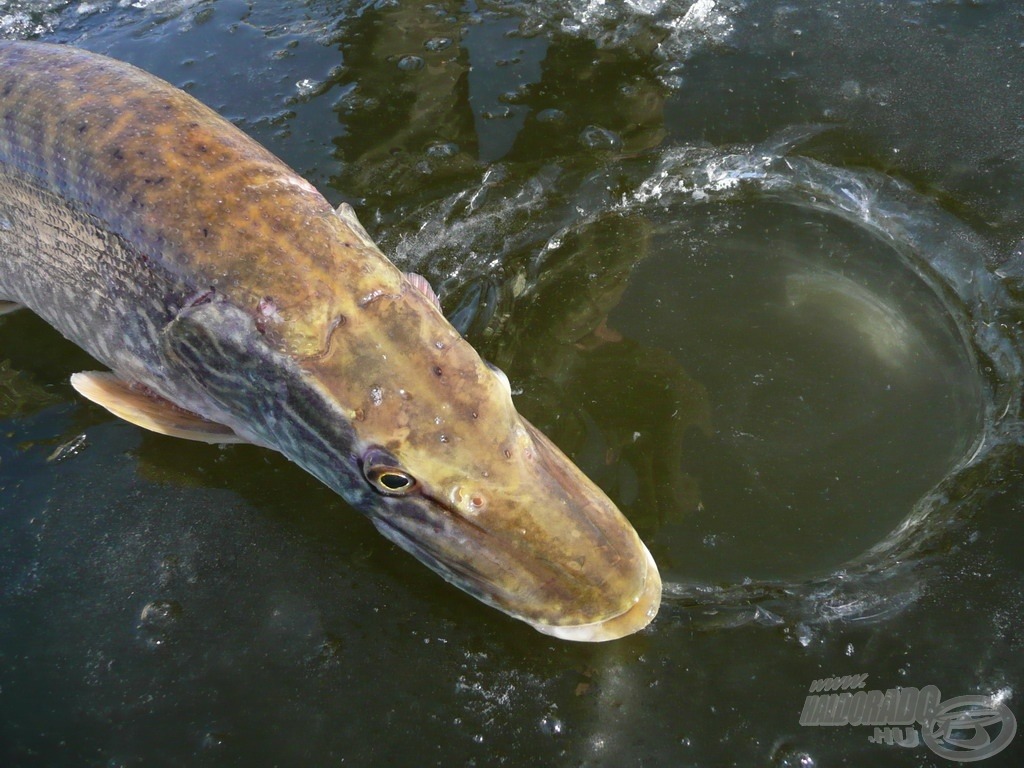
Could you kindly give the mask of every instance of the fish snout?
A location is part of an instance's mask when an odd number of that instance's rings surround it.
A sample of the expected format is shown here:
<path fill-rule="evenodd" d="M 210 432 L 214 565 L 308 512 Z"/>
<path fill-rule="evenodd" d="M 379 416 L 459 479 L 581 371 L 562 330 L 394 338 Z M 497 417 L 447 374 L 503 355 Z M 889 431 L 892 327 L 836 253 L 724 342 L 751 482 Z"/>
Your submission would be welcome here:
<path fill-rule="evenodd" d="M 662 583 L 655 560 L 630 523 L 609 498 L 559 449 L 542 433 L 524 419 L 523 423 L 532 441 L 537 485 L 554 509 L 547 513 L 538 512 L 540 535 L 534 543 L 536 561 L 555 566 L 557 575 L 547 583 L 547 590 L 561 607 L 557 613 L 542 611 L 533 618 L 520 617 L 540 632 L 566 640 L 596 642 L 618 639 L 643 629 L 656 617 L 661 603 Z"/>
<path fill-rule="evenodd" d="M 662 591 L 662 583 L 656 563 L 644 544 L 638 543 L 643 551 L 646 570 L 643 580 L 643 588 L 635 602 L 623 612 L 590 623 L 570 624 L 549 624 L 533 623 L 532 626 L 539 632 L 566 640 L 582 642 L 600 642 L 618 639 L 637 632 L 647 626 L 655 617 L 659 611 Z"/>

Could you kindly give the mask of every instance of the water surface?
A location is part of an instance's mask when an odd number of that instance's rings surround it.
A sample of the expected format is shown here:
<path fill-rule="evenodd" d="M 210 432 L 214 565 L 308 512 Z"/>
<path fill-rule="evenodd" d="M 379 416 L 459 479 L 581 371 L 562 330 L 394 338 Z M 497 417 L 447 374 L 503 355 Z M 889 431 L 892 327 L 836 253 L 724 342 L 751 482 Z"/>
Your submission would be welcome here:
<path fill-rule="evenodd" d="M 927 749 L 869 743 L 870 727 L 801 727 L 798 718 L 813 679 L 867 672 L 869 688 L 938 685 L 944 697 L 993 693 L 1023 718 L 1020 467 L 1021 132 L 1024 68 L 1015 2 L 760 2 L 689 0 L 438 3 L 196 0 L 74 2 L 0 2 L 0 35 L 71 43 L 133 62 L 188 90 L 260 140 L 337 202 L 349 201 L 389 255 L 432 280 L 452 321 L 511 378 L 519 408 L 558 442 L 622 507 L 656 555 L 666 580 L 665 607 L 649 631 L 600 647 L 550 640 L 456 592 L 390 545 L 338 498 L 282 458 L 250 446 L 210 447 L 142 433 L 73 396 L 67 376 L 96 365 L 28 313 L 0 317 L 0 759 L 7 766 L 64 765 L 920 765 L 941 760 Z M 983 764 L 1015 765 L 1015 744 Z"/>

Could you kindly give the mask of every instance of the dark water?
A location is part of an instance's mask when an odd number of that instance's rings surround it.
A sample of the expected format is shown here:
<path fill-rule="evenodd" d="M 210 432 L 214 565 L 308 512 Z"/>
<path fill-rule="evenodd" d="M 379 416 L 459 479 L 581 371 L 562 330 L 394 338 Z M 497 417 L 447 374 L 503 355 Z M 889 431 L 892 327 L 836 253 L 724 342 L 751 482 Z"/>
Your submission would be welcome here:
<path fill-rule="evenodd" d="M 143 434 L 75 398 L 67 376 L 95 364 L 26 312 L 0 318 L 0 765 L 531 765 L 952 765 L 927 747 L 871 743 L 872 726 L 802 726 L 799 719 L 812 680 L 867 673 L 866 690 L 937 685 L 943 698 L 984 693 L 1024 718 L 1021 397 L 1024 11 L 1012 1 L 790 2 L 656 0 L 463 3 L 98 1 L 93 3 L 0 2 L 0 35 L 72 43 L 128 60 L 183 87 L 236 122 L 311 180 L 334 202 L 349 201 L 388 254 L 432 279 L 449 314 L 485 354 L 509 372 L 519 406 L 612 495 L 648 542 L 667 582 L 663 612 L 647 632 L 597 648 L 553 641 L 466 598 L 388 544 L 339 499 L 281 458 L 247 445 L 219 449 Z M 981 763 L 1019 766 L 1024 739 Z"/>

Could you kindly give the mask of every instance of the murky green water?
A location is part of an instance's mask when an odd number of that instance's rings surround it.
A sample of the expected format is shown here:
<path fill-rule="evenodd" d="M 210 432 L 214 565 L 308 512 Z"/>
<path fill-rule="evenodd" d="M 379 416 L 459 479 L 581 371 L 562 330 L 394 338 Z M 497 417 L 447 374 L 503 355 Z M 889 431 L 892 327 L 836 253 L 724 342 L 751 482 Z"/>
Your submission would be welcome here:
<path fill-rule="evenodd" d="M 450 316 L 486 355 L 509 373 L 520 409 L 576 459 L 629 515 L 661 564 L 667 591 L 661 616 L 644 634 L 598 648 L 554 642 L 456 592 L 375 534 L 364 520 L 300 470 L 259 448 L 193 445 L 138 432 L 74 398 L 67 376 L 95 364 L 25 312 L 0 319 L 0 759 L 10 765 L 947 765 L 927 747 L 870 743 L 871 726 L 802 726 L 799 719 L 812 680 L 867 673 L 867 689 L 936 685 L 945 697 L 990 693 L 1023 718 L 1020 355 L 1024 62 L 1019 5 L 1007 0 L 870 2 L 671 1 L 494 3 L 160 1 L 0 2 L 0 35 L 74 43 L 133 62 L 175 83 L 228 116 L 314 182 L 333 202 L 350 201 L 389 254 L 432 279 Z M 1019 765 L 1021 739 L 983 765 Z"/>

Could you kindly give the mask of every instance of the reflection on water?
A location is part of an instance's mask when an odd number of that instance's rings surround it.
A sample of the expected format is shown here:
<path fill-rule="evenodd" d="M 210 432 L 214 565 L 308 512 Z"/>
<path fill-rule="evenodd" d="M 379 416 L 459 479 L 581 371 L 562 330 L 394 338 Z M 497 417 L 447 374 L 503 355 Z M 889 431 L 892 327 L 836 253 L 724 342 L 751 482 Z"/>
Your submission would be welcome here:
<path fill-rule="evenodd" d="M 143 434 L 74 399 L 66 377 L 96 365 L 23 312 L 0 322 L 0 763 L 7 765 L 263 764 L 572 765 L 600 766 L 920 764 L 928 753 L 870 744 L 863 729 L 800 728 L 797 718 L 810 680 L 869 672 L 871 687 L 939 685 L 945 697 L 998 690 L 1020 718 L 1023 585 L 1020 567 L 1020 335 L 1021 147 L 1024 53 L 1015 37 L 1021 11 L 1011 2 L 640 0 L 481 0 L 457 4 L 406 1 L 0 0 L 0 34 L 73 42 L 132 61 L 182 86 L 241 125 L 339 202 L 348 199 L 389 254 L 430 278 L 457 325 L 510 376 L 520 408 L 558 440 L 625 508 L 657 555 L 667 579 L 664 611 L 648 632 L 598 649 L 550 643 L 453 591 L 382 540 L 334 495 L 279 457 L 246 445 L 217 449 Z M 985 266 L 1012 280 L 1009 295 Z"/>
<path fill-rule="evenodd" d="M 833 325 L 848 335 L 852 332 L 872 351 L 879 360 L 894 369 L 904 368 L 911 362 L 907 359 L 916 351 L 911 347 L 922 347 L 921 342 L 898 309 L 852 280 L 837 272 L 801 272 L 797 271 L 785 277 L 785 293 L 790 305 L 807 316 L 806 322 Z M 856 355 L 856 344 L 840 343 L 841 347 L 852 346 Z"/>

